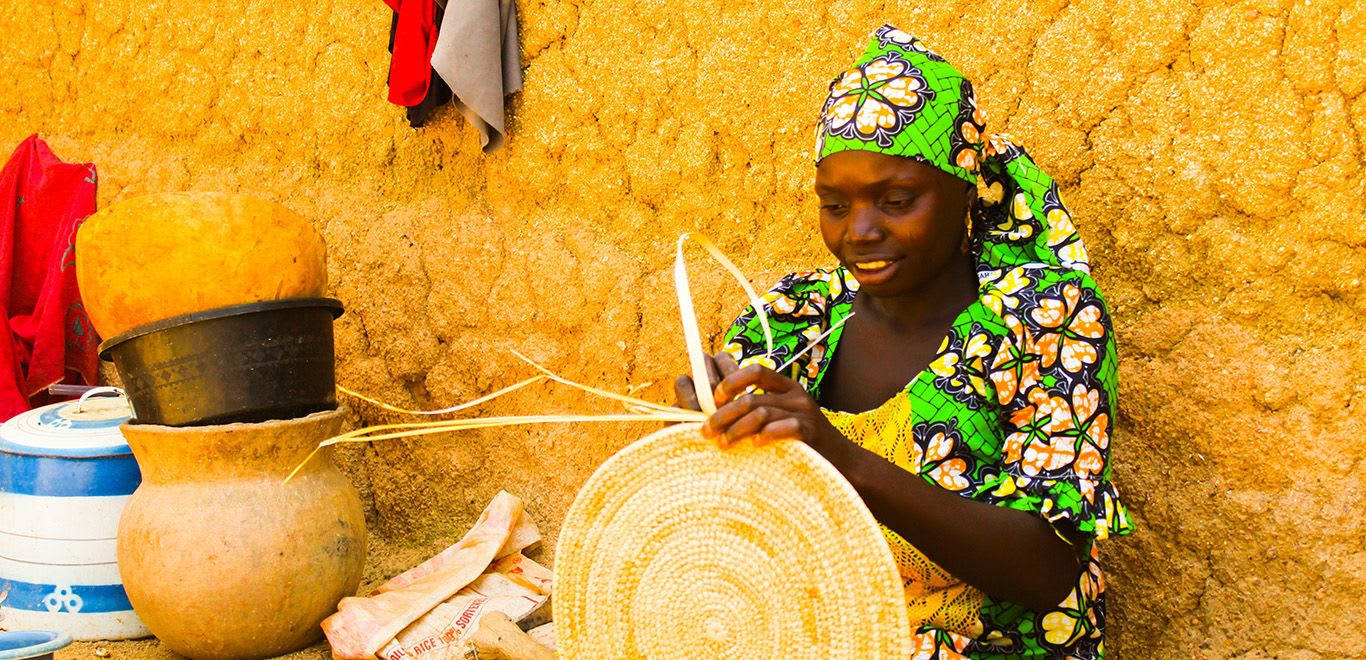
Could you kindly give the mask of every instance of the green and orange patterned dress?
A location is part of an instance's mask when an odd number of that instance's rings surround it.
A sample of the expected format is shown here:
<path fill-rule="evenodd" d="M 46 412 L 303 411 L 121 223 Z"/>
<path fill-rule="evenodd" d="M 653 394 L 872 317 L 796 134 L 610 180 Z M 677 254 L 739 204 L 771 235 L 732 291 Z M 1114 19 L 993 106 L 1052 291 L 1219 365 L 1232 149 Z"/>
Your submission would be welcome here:
<path fill-rule="evenodd" d="M 1088 256 L 1054 182 L 1008 137 L 987 135 L 970 85 L 952 66 L 905 33 L 886 25 L 876 31 L 864 57 L 834 80 L 818 126 L 817 160 L 842 149 L 866 149 L 918 159 L 977 184 L 980 197 L 973 210 L 972 250 L 979 284 L 977 299 L 957 315 L 934 360 L 896 395 L 875 410 L 855 413 L 827 411 L 827 418 L 850 439 L 925 480 L 967 498 L 1028 513 L 1046 520 L 1064 539 L 1079 540 L 1082 560 L 1074 590 L 1052 610 L 1039 612 L 986 595 L 947 574 L 892 530 L 883 529 L 903 576 L 917 644 L 916 658 L 1102 658 L 1105 590 L 1095 541 L 1129 533 L 1132 528 L 1110 477 L 1111 432 L 1117 403 L 1117 356 L 1107 305 L 1089 271 Z M 850 314 L 859 284 L 844 268 L 786 276 L 765 296 L 765 306 L 773 330 L 774 352 L 767 354 L 763 332 L 751 308 L 739 317 L 727 334 L 726 350 L 743 364 L 762 363 L 773 369 L 806 350 L 787 371 L 819 401 L 822 380 L 840 345 L 839 325 Z"/>
<path fill-rule="evenodd" d="M 979 298 L 958 315 L 931 365 L 879 411 L 898 408 L 905 413 L 883 437 L 900 439 L 876 445 L 864 434 L 861 444 L 934 483 L 965 497 L 1028 512 L 1087 540 L 1075 590 L 1052 612 L 1036 612 L 1012 603 L 954 592 L 954 580 L 944 580 L 940 589 L 947 597 L 977 605 L 976 618 L 924 623 L 917 629 L 918 658 L 983 658 L 1102 657 L 1105 614 L 1102 578 L 1094 541 L 1131 530 L 1109 475 L 1110 428 L 1115 404 L 1116 356 L 1105 305 L 1091 278 L 1080 271 L 1041 266 L 980 272 Z M 779 365 L 848 314 L 859 286 L 847 270 L 839 269 L 787 276 L 765 297 L 776 344 L 768 366 Z M 839 329 L 794 363 L 791 375 L 818 399 L 822 377 L 839 347 Z M 745 365 L 764 360 L 764 338 L 752 312 L 746 311 L 729 331 L 726 349 Z M 894 532 L 884 530 L 905 577 L 923 575 L 926 560 Z"/>

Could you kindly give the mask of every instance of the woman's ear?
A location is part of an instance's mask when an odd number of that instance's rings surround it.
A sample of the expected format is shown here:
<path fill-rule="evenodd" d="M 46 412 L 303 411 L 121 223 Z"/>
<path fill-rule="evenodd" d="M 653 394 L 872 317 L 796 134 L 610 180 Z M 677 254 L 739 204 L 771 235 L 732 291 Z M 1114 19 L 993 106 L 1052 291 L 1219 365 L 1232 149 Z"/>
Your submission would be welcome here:
<path fill-rule="evenodd" d="M 976 186 L 973 184 L 965 182 L 964 198 L 965 204 L 965 231 L 962 245 L 959 247 L 964 254 L 970 253 L 973 239 L 973 216 L 978 197 Z"/>

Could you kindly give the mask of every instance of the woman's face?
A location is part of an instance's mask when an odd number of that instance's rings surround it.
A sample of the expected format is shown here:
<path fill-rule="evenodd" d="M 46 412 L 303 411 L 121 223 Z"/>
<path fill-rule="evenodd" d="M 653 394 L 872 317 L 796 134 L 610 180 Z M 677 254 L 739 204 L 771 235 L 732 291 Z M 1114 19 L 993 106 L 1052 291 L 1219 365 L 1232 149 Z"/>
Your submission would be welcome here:
<path fill-rule="evenodd" d="M 966 182 L 932 166 L 906 158 L 866 151 L 850 150 L 829 155 L 818 164 L 815 187 L 820 203 L 821 234 L 829 250 L 860 282 L 860 290 L 879 298 L 914 294 L 956 261 L 966 258 L 962 251 L 969 195 L 975 192 Z"/>

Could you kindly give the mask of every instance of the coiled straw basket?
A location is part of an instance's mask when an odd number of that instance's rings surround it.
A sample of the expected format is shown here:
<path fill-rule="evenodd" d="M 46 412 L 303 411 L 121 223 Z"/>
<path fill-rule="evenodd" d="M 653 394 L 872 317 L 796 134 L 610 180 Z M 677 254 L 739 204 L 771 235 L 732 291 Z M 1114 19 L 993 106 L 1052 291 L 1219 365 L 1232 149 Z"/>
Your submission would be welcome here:
<path fill-rule="evenodd" d="M 565 658 L 725 658 L 729 659 L 818 658 L 878 659 L 910 657 L 909 620 L 898 573 L 878 525 L 850 484 L 814 450 L 797 441 L 755 447 L 747 442 L 725 451 L 701 436 L 699 424 L 680 424 L 647 436 L 613 456 L 592 475 L 573 502 L 560 533 L 556 555 L 555 613 L 558 644 Z"/>

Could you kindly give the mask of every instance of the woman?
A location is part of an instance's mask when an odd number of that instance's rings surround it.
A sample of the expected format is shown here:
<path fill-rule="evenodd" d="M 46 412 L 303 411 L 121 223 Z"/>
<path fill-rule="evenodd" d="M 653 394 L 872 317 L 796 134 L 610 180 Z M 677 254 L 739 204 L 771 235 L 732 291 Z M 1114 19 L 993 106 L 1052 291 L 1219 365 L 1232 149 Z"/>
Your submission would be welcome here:
<path fill-rule="evenodd" d="M 840 267 L 785 277 L 766 297 L 776 350 L 769 356 L 753 309 L 740 316 L 728 333 L 725 351 L 715 358 L 717 409 L 702 430 L 725 448 L 744 438 L 804 440 L 844 474 L 880 521 L 904 580 L 920 658 L 1102 657 L 1105 614 L 1095 540 L 1131 531 L 1109 476 L 1109 429 L 1116 406 L 1116 356 L 1105 301 L 1088 273 L 1086 254 L 1051 179 L 1005 137 L 987 136 L 970 83 L 951 65 L 904 32 L 884 25 L 856 64 L 833 81 L 818 124 L 816 183 L 822 236 Z M 690 378 L 680 377 L 675 388 L 682 404 L 697 408 Z M 798 359 L 781 374 L 773 370 L 794 356 Z"/>

